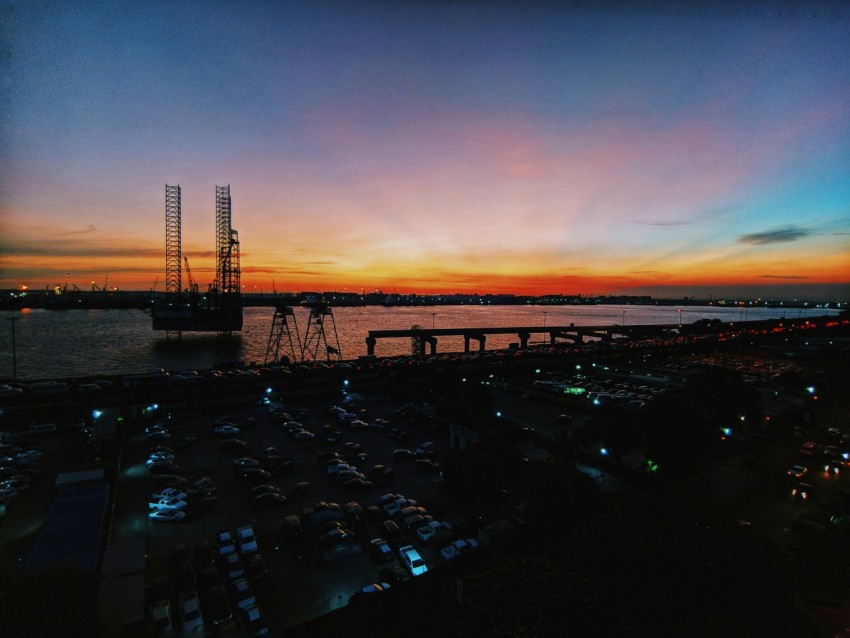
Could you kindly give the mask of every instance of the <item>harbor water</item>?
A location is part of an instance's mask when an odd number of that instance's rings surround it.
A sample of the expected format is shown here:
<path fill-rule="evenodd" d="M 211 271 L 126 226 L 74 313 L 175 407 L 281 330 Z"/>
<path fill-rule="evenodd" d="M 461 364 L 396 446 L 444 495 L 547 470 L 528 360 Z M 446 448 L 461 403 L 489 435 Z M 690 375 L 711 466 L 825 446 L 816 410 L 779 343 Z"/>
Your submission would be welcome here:
<path fill-rule="evenodd" d="M 237 360 L 262 363 L 265 359 L 275 309 L 268 307 L 250 307 L 244 309 L 244 329 L 230 338 L 201 333 L 184 333 L 180 340 L 166 338 L 165 333 L 152 331 L 150 317 L 140 310 L 26 310 L 0 312 L 4 320 L 0 325 L 0 379 L 13 379 L 13 329 L 15 362 L 18 380 L 70 378 L 145 372 L 160 368 L 167 370 L 207 369 L 216 364 Z M 333 332 L 335 326 L 342 358 L 350 360 L 366 354 L 366 338 L 369 330 L 409 329 L 415 325 L 425 328 L 451 328 L 590 325 L 594 326 L 691 323 L 704 319 L 719 319 L 723 322 L 821 316 L 838 312 L 819 309 L 749 308 L 714 306 L 589 305 L 548 306 L 454 306 L 385 307 L 375 306 L 333 308 L 333 321 L 325 320 L 325 333 L 330 344 L 335 346 Z M 411 339 L 382 340 L 378 342 L 375 353 L 379 357 L 411 354 Z M 463 337 L 440 337 L 437 352 L 463 352 Z M 505 348 L 518 340 L 517 335 L 492 335 L 487 338 L 487 349 Z M 294 308 L 297 330 L 302 342 L 307 329 L 309 312 L 306 308 Z"/>

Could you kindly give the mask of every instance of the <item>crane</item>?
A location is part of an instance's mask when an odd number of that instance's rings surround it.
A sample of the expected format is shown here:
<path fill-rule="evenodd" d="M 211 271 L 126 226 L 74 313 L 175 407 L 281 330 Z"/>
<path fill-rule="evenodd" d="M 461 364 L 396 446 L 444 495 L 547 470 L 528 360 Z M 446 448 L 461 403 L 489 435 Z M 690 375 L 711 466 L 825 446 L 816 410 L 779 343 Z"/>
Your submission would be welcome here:
<path fill-rule="evenodd" d="M 191 271 L 188 258 L 187 256 L 183 256 L 184 264 L 186 272 L 188 285 L 190 292 L 198 292 L 198 285 L 194 281 Z"/>

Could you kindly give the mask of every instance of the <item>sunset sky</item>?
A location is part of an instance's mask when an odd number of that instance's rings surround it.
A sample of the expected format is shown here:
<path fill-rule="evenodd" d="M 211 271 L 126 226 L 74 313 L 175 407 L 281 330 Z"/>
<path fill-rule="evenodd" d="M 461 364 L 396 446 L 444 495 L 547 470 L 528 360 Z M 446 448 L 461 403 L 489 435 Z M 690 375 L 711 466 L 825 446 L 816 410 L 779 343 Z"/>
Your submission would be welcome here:
<path fill-rule="evenodd" d="M 215 186 L 231 184 L 233 225 L 240 234 L 244 290 L 261 291 L 349 290 L 354 291 L 605 294 L 793 296 L 848 301 L 850 288 L 850 8 L 837 2 L 753 3 L 748 10 L 711 9 L 718 3 L 629 3 L 630 9 L 613 9 L 618 3 L 478 0 L 195 2 L 46 2 L 31 0 L 2 4 L 2 125 L 0 151 L 0 287 L 109 284 L 124 289 L 165 289 L 164 185 L 181 184 L 183 250 L 202 289 L 214 278 Z"/>

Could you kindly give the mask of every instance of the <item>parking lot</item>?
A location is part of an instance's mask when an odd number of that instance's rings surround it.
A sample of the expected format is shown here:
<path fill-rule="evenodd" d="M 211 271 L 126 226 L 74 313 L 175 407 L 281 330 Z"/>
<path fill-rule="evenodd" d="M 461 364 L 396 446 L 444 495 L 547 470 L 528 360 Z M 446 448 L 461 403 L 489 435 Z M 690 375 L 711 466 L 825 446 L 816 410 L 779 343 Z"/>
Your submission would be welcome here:
<path fill-rule="evenodd" d="M 331 562 L 323 560 L 317 535 L 307 527 L 305 514 L 317 503 L 359 503 L 364 511 L 386 493 L 396 493 L 415 500 L 436 521 L 460 522 L 471 513 L 439 488 L 439 474 L 414 472 L 415 460 L 395 461 L 392 454 L 398 448 L 414 449 L 422 443 L 432 442 L 437 461 L 447 444 L 444 434 L 416 429 L 410 422 L 399 417 L 386 396 L 365 396 L 356 407 L 363 421 L 373 426 L 359 429 L 338 422 L 327 401 L 299 401 L 254 405 L 237 410 L 155 419 L 167 426 L 170 438 L 151 437 L 145 434 L 146 423 L 135 424 L 125 443 L 111 543 L 147 538 L 149 562 L 147 580 L 158 597 L 167 586 L 173 548 L 181 544 L 194 545 L 205 542 L 214 547 L 217 532 L 252 524 L 269 576 L 254 581 L 258 602 L 273 630 L 296 625 L 346 604 L 351 596 L 366 586 L 404 573 L 396 555 L 387 563 L 377 562 L 370 554 L 370 540 L 387 535 L 377 526 L 390 515 L 366 516 L 350 524 L 364 553 Z M 145 464 L 154 446 L 164 446 L 186 434 L 197 439 L 172 453 L 179 473 L 190 482 L 207 476 L 216 487 L 219 501 L 208 510 L 177 523 L 148 520 L 148 500 L 155 488 L 170 482 L 151 474 Z M 257 457 L 269 447 L 275 447 L 291 469 L 267 481 L 286 496 L 286 503 L 261 506 L 253 504 L 248 487 L 234 467 L 234 458 Z M 361 456 L 353 461 L 360 471 L 381 464 L 392 468 L 393 476 L 387 484 L 369 487 L 345 485 L 329 474 L 326 466 L 317 462 L 317 453 L 345 452 L 359 443 Z M 430 567 L 441 563 L 439 548 L 423 541 L 411 530 L 388 540 L 393 546 L 414 545 Z M 284 410 L 317 437 L 302 441 L 285 432 L 283 424 L 287 422 L 271 412 Z M 282 521 L 290 515 L 299 515 L 306 527 L 298 537 L 285 532 Z M 234 455 L 221 451 L 222 441 L 236 437 L 246 442 L 248 450 Z M 241 428 L 239 434 L 215 435 L 215 422 L 223 418 Z M 294 495 L 296 485 L 307 481 L 311 485 L 305 495 Z M 406 432 L 403 443 L 389 437 L 395 428 Z"/>

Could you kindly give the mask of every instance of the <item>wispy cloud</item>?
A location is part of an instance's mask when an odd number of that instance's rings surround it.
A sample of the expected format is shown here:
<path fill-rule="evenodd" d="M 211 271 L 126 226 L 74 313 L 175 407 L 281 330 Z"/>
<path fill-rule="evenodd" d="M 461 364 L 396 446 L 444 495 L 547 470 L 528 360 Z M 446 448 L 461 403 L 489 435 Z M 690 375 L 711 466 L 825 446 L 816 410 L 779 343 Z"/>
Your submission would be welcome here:
<path fill-rule="evenodd" d="M 683 226 L 691 224 L 691 222 L 682 220 L 677 221 L 673 220 L 658 220 L 654 221 L 646 220 L 635 220 L 634 223 L 641 225 L 653 226 L 660 227 L 670 227 Z"/>
<path fill-rule="evenodd" d="M 806 276 L 784 275 L 780 275 L 766 274 L 761 277 L 765 279 L 797 280 L 803 280 L 810 279 L 810 277 Z"/>
<path fill-rule="evenodd" d="M 796 241 L 802 239 L 811 235 L 812 233 L 805 229 L 794 227 L 787 227 L 764 232 L 747 234 L 739 236 L 739 243 L 743 243 L 757 245 L 763 245 L 775 243 L 784 243 Z"/>

